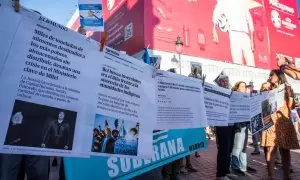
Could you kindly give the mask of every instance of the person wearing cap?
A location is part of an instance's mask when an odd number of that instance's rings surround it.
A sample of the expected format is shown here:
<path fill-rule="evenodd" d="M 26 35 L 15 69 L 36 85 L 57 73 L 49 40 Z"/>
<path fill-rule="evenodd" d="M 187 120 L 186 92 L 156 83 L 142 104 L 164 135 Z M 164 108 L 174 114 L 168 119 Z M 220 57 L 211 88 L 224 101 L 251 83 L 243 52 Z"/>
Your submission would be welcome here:
<path fill-rule="evenodd" d="M 234 129 L 233 124 L 229 124 L 228 126 L 216 126 L 216 139 L 218 151 L 217 154 L 217 171 L 216 175 L 218 180 L 223 180 L 234 179 L 238 178 L 238 176 L 230 172 L 231 156 L 232 151 L 233 147 L 234 133 Z M 228 89 L 230 88 L 229 79 L 229 78 L 226 74 L 222 72 L 217 78 L 214 82 L 219 86 Z"/>

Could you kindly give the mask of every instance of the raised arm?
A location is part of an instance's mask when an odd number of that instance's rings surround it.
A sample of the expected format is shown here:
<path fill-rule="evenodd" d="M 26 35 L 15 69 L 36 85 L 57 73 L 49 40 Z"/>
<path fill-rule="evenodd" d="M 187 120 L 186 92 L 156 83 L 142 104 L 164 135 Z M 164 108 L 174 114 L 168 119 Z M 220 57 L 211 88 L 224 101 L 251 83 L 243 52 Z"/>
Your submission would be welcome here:
<path fill-rule="evenodd" d="M 296 80 L 300 80 L 300 68 L 297 68 L 294 64 L 290 63 L 288 63 L 286 59 L 284 57 L 280 57 L 278 61 L 278 65 L 283 72 L 290 77 Z"/>

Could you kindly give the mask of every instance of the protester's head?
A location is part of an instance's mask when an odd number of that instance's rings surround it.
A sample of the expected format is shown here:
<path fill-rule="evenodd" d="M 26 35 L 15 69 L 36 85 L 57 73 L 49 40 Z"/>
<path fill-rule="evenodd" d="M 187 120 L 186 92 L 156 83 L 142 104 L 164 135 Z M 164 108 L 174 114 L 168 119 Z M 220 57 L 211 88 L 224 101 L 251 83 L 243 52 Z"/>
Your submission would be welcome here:
<path fill-rule="evenodd" d="M 117 130 L 113 130 L 112 133 L 113 138 L 115 138 L 115 139 L 119 137 L 119 131 Z"/>
<path fill-rule="evenodd" d="M 246 92 L 246 83 L 244 81 L 240 81 L 236 83 L 232 89 L 233 91 L 242 92 Z"/>
<path fill-rule="evenodd" d="M 15 113 L 11 118 L 11 121 L 13 125 L 22 124 L 23 120 L 23 116 L 21 112 L 19 112 Z"/>
<path fill-rule="evenodd" d="M 99 135 L 100 132 L 99 131 L 97 128 L 94 128 L 93 132 L 93 136 L 96 137 L 98 135 Z"/>
<path fill-rule="evenodd" d="M 60 111 L 58 115 L 58 121 L 59 123 L 63 122 L 63 121 L 65 117 L 65 113 L 61 111 Z"/>
<path fill-rule="evenodd" d="M 250 86 L 246 86 L 246 93 L 250 94 L 252 92 L 252 88 Z"/>
<path fill-rule="evenodd" d="M 129 134 L 132 138 L 133 137 L 137 136 L 138 132 L 137 128 L 131 128 L 129 132 Z"/>
<path fill-rule="evenodd" d="M 79 33 L 83 35 L 86 35 L 86 31 L 84 27 L 85 26 L 80 26 L 77 31 Z"/>
<path fill-rule="evenodd" d="M 266 82 L 262 84 L 260 90 L 260 92 L 262 92 L 270 90 L 271 84 L 268 82 Z"/>
<path fill-rule="evenodd" d="M 217 80 L 217 84 L 222 87 L 225 88 L 229 88 L 229 77 L 226 75 L 220 75 Z"/>
<path fill-rule="evenodd" d="M 278 86 L 287 82 L 285 75 L 283 72 L 277 69 L 275 70 L 271 70 L 271 73 L 270 71 L 268 82 L 270 82 L 271 86 L 271 87 L 275 87 L 276 88 Z"/>
<path fill-rule="evenodd" d="M 247 84 L 246 89 L 247 93 L 251 93 L 255 90 L 254 89 L 253 81 L 250 81 L 248 85 Z"/>

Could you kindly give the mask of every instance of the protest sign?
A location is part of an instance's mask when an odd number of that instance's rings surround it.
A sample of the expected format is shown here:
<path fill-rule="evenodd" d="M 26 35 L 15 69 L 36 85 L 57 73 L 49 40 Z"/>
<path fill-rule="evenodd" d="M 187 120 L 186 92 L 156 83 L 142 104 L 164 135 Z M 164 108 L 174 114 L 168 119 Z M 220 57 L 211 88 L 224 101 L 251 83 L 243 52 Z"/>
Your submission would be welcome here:
<path fill-rule="evenodd" d="M 85 29 L 93 31 L 104 31 L 104 23 L 102 5 L 102 0 L 78 0 L 79 4 L 80 23 L 80 25 L 85 27 Z"/>
<path fill-rule="evenodd" d="M 260 94 L 253 95 L 255 96 L 250 97 L 250 107 L 251 125 L 251 130 L 252 134 L 255 134 L 265 129 L 265 128 L 262 116 L 262 102 L 267 99 L 267 92 Z"/>
<path fill-rule="evenodd" d="M 234 123 L 245 122 L 249 122 L 250 120 L 250 95 L 246 93 L 234 92 L 232 92 L 232 94 L 230 98 L 230 104 L 229 119 L 228 123 Z"/>
<path fill-rule="evenodd" d="M 66 180 L 98 179 L 129 179 L 136 176 L 174 161 L 178 159 L 182 158 L 197 151 L 207 148 L 207 141 L 205 135 L 204 129 L 197 128 L 195 129 L 169 130 L 164 130 L 153 134 L 153 146 L 151 149 L 154 153 L 151 159 L 138 159 L 119 157 L 114 156 L 108 157 L 91 156 L 91 159 L 79 158 L 64 158 L 66 175 Z"/>
<path fill-rule="evenodd" d="M 90 140 L 93 143 L 91 151 L 93 155 L 124 155 L 138 157 L 151 157 L 153 153 L 151 148 L 152 146 L 152 133 L 156 125 L 155 110 L 155 81 L 152 75 L 155 68 L 134 58 L 107 47 L 105 50 L 105 58 L 101 62 L 99 76 L 99 84 L 97 88 L 97 104 L 95 120 L 93 124 L 94 130 L 94 138 Z M 122 151 L 117 148 L 123 147 Z"/>
<path fill-rule="evenodd" d="M 190 78 L 172 73 L 163 71 L 158 71 L 156 74 L 156 92 L 157 114 L 157 124 L 156 129 L 179 129 L 192 128 L 207 127 L 207 120 L 204 102 L 203 89 L 201 80 Z"/>
<path fill-rule="evenodd" d="M 16 30 L 15 23 L 7 24 L 7 29 L 16 33 L 12 41 L 0 79 L 0 116 L 2 120 L 0 122 L 0 152 L 14 154 L 24 154 L 66 156 L 79 156 L 90 153 L 86 141 L 89 128 L 86 122 L 94 111 L 96 103 L 95 97 L 96 92 L 94 87 L 97 85 L 97 71 L 100 64 L 98 59 L 104 59 L 103 53 L 99 52 L 97 47 L 89 41 L 83 36 L 51 20 L 25 9 L 21 9 L 20 14 L 16 13 L 7 13 L 2 14 L 5 19 L 21 19 Z M 1 47 L 7 46 L 6 41 L 0 41 Z M 9 8 L 13 11 L 12 7 L 4 5 L 2 8 Z"/>
<path fill-rule="evenodd" d="M 251 124 L 252 134 L 255 134 L 263 130 L 267 130 L 269 128 L 274 125 L 274 123 L 271 118 L 271 115 L 275 113 L 283 106 L 285 102 L 284 98 L 285 94 L 285 85 L 282 85 L 277 88 L 269 92 L 263 92 L 265 93 L 254 95 L 256 96 L 251 97 Z"/>
<path fill-rule="evenodd" d="M 205 83 L 204 88 L 204 100 L 206 109 L 207 121 L 208 126 L 228 126 L 229 113 L 230 101 L 231 90 L 227 89 L 207 83 Z"/>
<path fill-rule="evenodd" d="M 272 119 L 271 120 L 271 115 L 277 111 L 277 104 L 275 91 L 272 92 L 269 92 L 265 99 L 263 99 L 262 103 L 261 101 L 262 117 L 264 130 L 268 129 L 269 128 L 274 125 L 274 123 Z"/>

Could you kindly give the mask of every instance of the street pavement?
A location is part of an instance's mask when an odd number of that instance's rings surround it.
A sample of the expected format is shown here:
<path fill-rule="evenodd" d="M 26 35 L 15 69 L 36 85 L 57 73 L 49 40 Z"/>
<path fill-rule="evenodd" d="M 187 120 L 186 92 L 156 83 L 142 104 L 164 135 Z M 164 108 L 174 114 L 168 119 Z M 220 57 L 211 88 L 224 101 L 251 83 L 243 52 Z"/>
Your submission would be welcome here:
<path fill-rule="evenodd" d="M 210 140 L 208 144 L 209 144 L 207 149 L 200 152 L 201 157 L 197 158 L 192 154 L 192 163 L 194 167 L 199 171 L 195 173 L 190 173 L 186 175 L 180 175 L 180 179 L 187 180 L 216 180 L 216 163 L 217 149 L 216 144 L 214 140 Z M 261 148 L 261 154 L 254 156 L 250 153 L 254 151 L 252 146 L 248 146 L 247 153 L 248 161 L 248 165 L 253 168 L 257 170 L 257 172 L 253 174 L 247 173 L 247 176 L 238 178 L 240 180 L 262 180 L 267 179 L 267 169 L 266 162 L 264 157 L 264 153 Z M 291 152 L 292 166 L 294 173 L 292 173 L 292 180 L 300 180 L 300 150 Z M 151 180 L 162 179 L 161 175 L 159 174 L 160 170 L 156 169 L 157 170 L 144 174 L 134 179 L 137 180 Z M 282 171 L 280 166 L 275 168 L 276 178 L 274 178 L 280 180 L 284 178 L 282 178 Z M 253 141 L 249 136 L 249 144 Z M 297 138 L 300 139 L 300 137 Z"/>
<path fill-rule="evenodd" d="M 208 143 L 208 148 L 200 152 L 201 158 L 196 158 L 193 154 L 191 159 L 193 166 L 199 171 L 194 173 L 190 173 L 186 175 L 180 175 L 180 179 L 187 180 L 212 180 L 216 179 L 216 163 L 217 149 L 216 144 L 214 140 L 210 140 Z M 257 173 L 253 174 L 247 173 L 247 177 L 239 178 L 239 180 L 261 180 L 266 179 L 267 175 L 266 163 L 264 157 L 263 151 L 261 151 L 261 154 L 253 156 L 251 153 L 254 149 L 249 145 L 247 150 L 248 158 L 248 165 L 257 170 Z M 298 150 L 296 151 L 292 151 L 291 156 L 292 154 L 292 167 L 294 171 L 292 174 L 292 180 L 300 180 L 300 151 Z M 163 180 L 161 173 L 161 168 L 159 168 L 134 178 L 134 180 Z M 58 180 L 58 167 L 52 167 L 50 176 L 50 180 Z M 282 172 L 281 167 L 276 167 L 275 171 L 276 175 L 275 179 L 282 180 Z M 249 143 L 251 143 L 251 139 L 249 136 Z"/>

